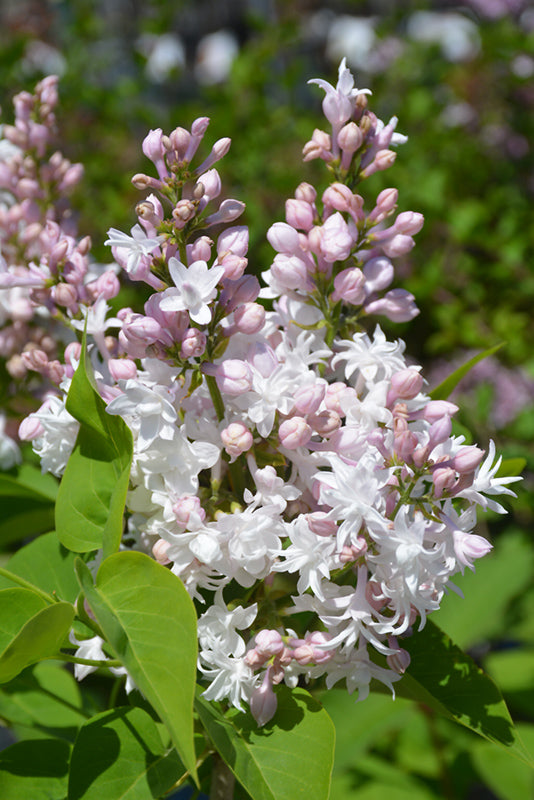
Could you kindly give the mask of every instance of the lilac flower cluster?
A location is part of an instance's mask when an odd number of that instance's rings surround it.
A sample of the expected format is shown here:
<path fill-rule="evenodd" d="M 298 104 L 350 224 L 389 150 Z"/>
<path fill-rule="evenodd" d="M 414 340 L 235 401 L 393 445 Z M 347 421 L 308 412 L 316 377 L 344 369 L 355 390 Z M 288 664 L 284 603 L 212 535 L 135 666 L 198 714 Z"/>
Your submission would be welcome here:
<path fill-rule="evenodd" d="M 189 130 L 150 131 L 142 146 L 158 176 L 135 175 L 133 184 L 151 192 L 137 207 L 138 222 L 128 234 L 110 228 L 107 239 L 117 263 L 132 279 L 145 282 L 154 290 L 140 314 L 123 307 L 112 320 L 106 314 L 112 273 L 106 272 L 87 305 L 75 281 L 76 300 L 63 306 L 69 325 L 79 330 L 84 317 L 95 342 L 91 358 L 108 413 L 122 416 L 134 434 L 135 450 L 127 508 L 128 530 L 124 545 L 148 551 L 180 577 L 192 597 L 205 609 L 198 619 L 199 665 L 207 698 L 249 707 L 261 726 L 276 713 L 275 685 L 324 677 L 328 688 L 341 680 L 363 700 L 373 677 L 392 688 L 410 661 L 398 640 L 438 608 L 452 577 L 492 548 L 488 541 L 473 532 L 477 507 L 505 511 L 492 496 L 512 493 L 506 485 L 515 479 L 495 477 L 500 463 L 492 443 L 487 454 L 450 433 L 455 404 L 428 398 L 420 368 L 407 365 L 402 340 L 388 342 L 380 327 L 364 328 L 369 316 L 381 314 L 394 321 L 407 321 L 418 313 L 412 294 L 392 286 L 395 257 L 409 252 L 423 220 L 419 213 L 396 213 L 397 190 L 385 189 L 371 205 L 354 189 L 373 172 L 390 167 L 403 137 L 395 132 L 396 118 L 385 125 L 367 107 L 368 90 L 358 90 L 343 60 L 337 86 L 315 80 L 325 92 L 323 107 L 331 131 L 316 130 L 303 155 L 324 160 L 333 180 L 320 197 L 312 185 L 303 183 L 286 203 L 286 222 L 275 222 L 267 236 L 277 255 L 263 276 L 265 288 L 247 272 L 248 231 L 236 222 L 245 206 L 223 196 L 216 164 L 228 151 L 230 140 L 221 138 L 198 166 L 193 163 L 209 122 L 198 118 Z M 70 373 L 65 369 L 61 391 L 22 423 L 22 436 L 33 439 L 44 468 L 61 475 L 78 425 L 64 408 Z M 27 273 L 46 273 L 58 286 L 48 251 Z M 104 657 L 99 638 L 80 644 L 84 656 Z M 74 342 L 65 351 L 72 369 L 80 352 Z M 73 241 L 62 260 L 80 247 Z M 272 299 L 269 311 L 257 298 Z M 380 665 L 371 653 L 386 657 Z M 119 327 L 116 338 L 107 329 Z"/>

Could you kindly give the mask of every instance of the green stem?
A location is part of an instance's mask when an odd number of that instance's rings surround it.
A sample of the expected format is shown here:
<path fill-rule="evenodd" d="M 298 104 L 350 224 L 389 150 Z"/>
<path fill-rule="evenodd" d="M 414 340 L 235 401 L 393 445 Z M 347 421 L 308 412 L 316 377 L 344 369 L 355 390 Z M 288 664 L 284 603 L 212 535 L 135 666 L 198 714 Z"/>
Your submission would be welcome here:
<path fill-rule="evenodd" d="M 3 568 L 0 568 L 0 575 L 17 584 L 24 588 L 28 589 L 39 595 L 49 604 L 54 604 L 59 601 L 57 598 L 41 589 L 23 578 Z"/>
<path fill-rule="evenodd" d="M 102 668 L 118 667 L 122 667 L 122 662 L 113 659 L 101 660 L 88 659 L 70 655 L 62 652 L 59 652 L 49 658 L 53 660 L 62 660 L 69 663 L 91 666 L 97 668 L 104 667 Z"/>

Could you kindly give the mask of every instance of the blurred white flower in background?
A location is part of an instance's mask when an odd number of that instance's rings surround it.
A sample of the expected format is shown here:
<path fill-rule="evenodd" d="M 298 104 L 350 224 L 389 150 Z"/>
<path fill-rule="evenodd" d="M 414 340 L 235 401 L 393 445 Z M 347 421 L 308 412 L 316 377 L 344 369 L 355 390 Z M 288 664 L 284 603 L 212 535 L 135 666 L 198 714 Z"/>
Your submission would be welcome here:
<path fill-rule="evenodd" d="M 223 29 L 207 35 L 201 39 L 198 45 L 195 64 L 195 75 L 199 83 L 207 85 L 223 82 L 229 75 L 232 64 L 238 53 L 239 49 L 237 38 L 231 31 Z"/>

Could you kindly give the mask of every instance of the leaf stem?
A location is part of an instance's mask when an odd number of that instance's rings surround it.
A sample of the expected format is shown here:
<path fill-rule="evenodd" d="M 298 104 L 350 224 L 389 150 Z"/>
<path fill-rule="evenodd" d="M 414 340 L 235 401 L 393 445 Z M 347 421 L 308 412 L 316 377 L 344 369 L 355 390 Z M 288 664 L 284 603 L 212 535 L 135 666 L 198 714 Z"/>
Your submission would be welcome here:
<path fill-rule="evenodd" d="M 112 659 L 102 660 L 88 659 L 71 655 L 60 651 L 49 658 L 53 660 L 62 660 L 70 663 L 91 666 L 98 668 L 102 667 L 106 668 L 113 667 L 122 667 L 122 662 Z"/>
<path fill-rule="evenodd" d="M 57 598 L 41 589 L 28 581 L 4 568 L 0 568 L 0 575 L 17 584 L 24 588 L 29 589 L 40 596 L 50 604 L 54 604 L 59 601 Z"/>

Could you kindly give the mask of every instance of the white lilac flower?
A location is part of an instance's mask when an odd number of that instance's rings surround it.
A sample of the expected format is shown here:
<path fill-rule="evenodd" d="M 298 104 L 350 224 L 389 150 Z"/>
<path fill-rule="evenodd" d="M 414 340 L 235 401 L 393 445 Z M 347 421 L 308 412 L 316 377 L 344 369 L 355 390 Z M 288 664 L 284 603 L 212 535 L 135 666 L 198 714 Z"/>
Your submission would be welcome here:
<path fill-rule="evenodd" d="M 66 409 L 64 399 L 51 395 L 43 404 L 39 410 L 30 415 L 31 419 L 38 420 L 42 427 L 42 432 L 33 442 L 33 449 L 41 459 L 41 469 L 43 473 L 48 471 L 57 476 L 62 475 L 75 443 L 79 428 L 79 424 Z"/>
<path fill-rule="evenodd" d="M 139 380 L 129 379 L 121 383 L 123 393 L 111 401 L 107 407 L 107 412 L 131 418 L 138 430 L 137 443 L 139 451 L 147 450 L 157 436 L 166 440 L 172 440 L 174 433 L 174 424 L 177 418 L 177 413 L 169 399 L 169 390 L 161 386 L 151 389 L 143 385 Z"/>
<path fill-rule="evenodd" d="M 169 271 L 175 286 L 165 290 L 161 295 L 160 306 L 161 310 L 166 312 L 181 311 L 188 311 L 192 320 L 201 325 L 206 325 L 211 321 L 212 313 L 208 303 L 216 297 L 216 287 L 224 273 L 224 266 L 215 266 L 210 269 L 205 261 L 195 261 L 188 268 L 172 256 L 168 263 Z"/>
<path fill-rule="evenodd" d="M 138 223 L 131 228 L 131 236 L 111 227 L 107 233 L 109 237 L 104 244 L 112 247 L 117 248 L 117 257 L 126 263 L 125 268 L 128 273 L 134 276 L 137 271 L 142 258 L 151 255 L 156 248 L 165 240 L 165 236 L 158 236 L 150 238 Z"/>

